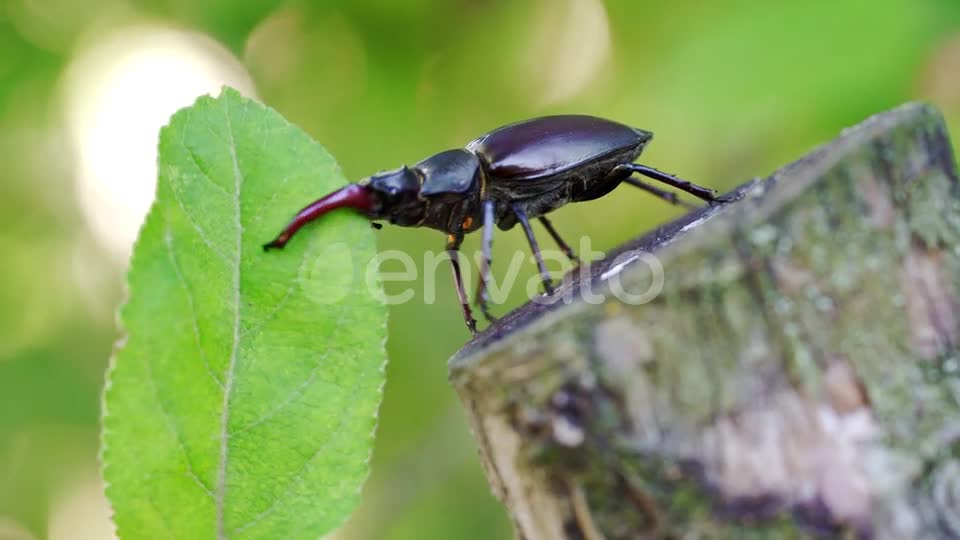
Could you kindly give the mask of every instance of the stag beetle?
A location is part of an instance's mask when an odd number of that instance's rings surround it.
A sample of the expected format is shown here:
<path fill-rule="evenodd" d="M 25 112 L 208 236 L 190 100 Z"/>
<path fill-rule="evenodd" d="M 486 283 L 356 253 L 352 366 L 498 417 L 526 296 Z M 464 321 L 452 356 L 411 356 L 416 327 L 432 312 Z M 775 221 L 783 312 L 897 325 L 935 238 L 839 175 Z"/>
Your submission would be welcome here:
<path fill-rule="evenodd" d="M 373 220 L 386 220 L 395 225 L 410 227 L 429 227 L 446 233 L 456 287 L 466 326 L 475 335 L 476 326 L 464 288 L 456 254 L 466 234 L 483 227 L 480 279 L 475 300 L 488 321 L 496 321 L 489 311 L 486 287 L 491 260 L 493 225 L 505 231 L 520 223 L 530 245 L 547 294 L 552 293 L 551 281 L 530 224 L 530 219 L 537 218 L 562 251 L 574 262 L 578 261 L 573 251 L 544 215 L 568 203 L 593 200 L 608 194 L 624 181 L 673 204 L 685 204 L 673 194 L 631 177 L 640 174 L 689 193 L 710 203 L 723 202 L 713 191 L 644 165 L 633 163 L 653 137 L 653 133 L 605 119 L 582 115 L 562 115 L 536 118 L 501 127 L 472 141 L 465 148 L 442 151 L 412 166 L 378 173 L 336 191 L 308 205 L 299 212 L 276 239 L 264 245 L 264 249 L 283 248 L 293 235 L 306 224 L 337 208 L 353 208 Z"/>

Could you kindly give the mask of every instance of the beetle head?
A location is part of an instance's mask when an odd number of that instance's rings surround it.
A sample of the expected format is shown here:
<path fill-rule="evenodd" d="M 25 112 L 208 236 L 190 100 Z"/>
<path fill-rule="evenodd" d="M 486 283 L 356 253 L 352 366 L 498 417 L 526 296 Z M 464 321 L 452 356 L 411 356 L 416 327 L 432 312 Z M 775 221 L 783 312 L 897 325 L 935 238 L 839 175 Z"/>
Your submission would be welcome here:
<path fill-rule="evenodd" d="M 422 221 L 426 208 L 425 203 L 419 196 L 421 182 L 417 172 L 405 166 L 394 170 L 378 173 L 360 181 L 359 185 L 366 187 L 374 201 L 373 207 L 366 214 L 372 219 L 386 219 L 396 225 L 416 225 Z"/>

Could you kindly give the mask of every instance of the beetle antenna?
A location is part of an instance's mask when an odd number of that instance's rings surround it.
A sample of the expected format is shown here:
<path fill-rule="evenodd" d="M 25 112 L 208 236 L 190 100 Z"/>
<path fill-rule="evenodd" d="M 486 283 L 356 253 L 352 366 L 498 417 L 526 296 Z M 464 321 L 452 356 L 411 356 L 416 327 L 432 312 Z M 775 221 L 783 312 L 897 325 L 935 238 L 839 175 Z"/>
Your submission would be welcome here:
<path fill-rule="evenodd" d="M 315 201 L 298 212 L 277 238 L 262 246 L 265 251 L 272 249 L 282 249 L 295 233 L 308 223 L 335 209 L 342 208 L 351 208 L 365 212 L 371 211 L 374 201 L 368 187 L 357 184 L 349 184 L 343 188 Z"/>

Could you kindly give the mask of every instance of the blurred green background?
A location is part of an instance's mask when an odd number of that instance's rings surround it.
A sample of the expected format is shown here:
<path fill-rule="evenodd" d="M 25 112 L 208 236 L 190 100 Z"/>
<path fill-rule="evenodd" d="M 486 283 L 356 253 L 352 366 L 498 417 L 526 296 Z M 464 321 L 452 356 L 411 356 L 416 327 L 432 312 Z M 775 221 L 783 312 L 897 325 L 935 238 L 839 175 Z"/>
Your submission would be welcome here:
<path fill-rule="evenodd" d="M 97 446 L 99 401 L 104 370 L 115 339 L 114 310 L 122 298 L 125 258 L 153 189 L 156 131 L 175 109 L 227 82 L 271 105 L 315 137 L 335 155 L 350 178 L 415 161 L 435 151 L 457 146 L 502 123 L 548 113 L 580 112 L 606 116 L 657 133 L 643 161 L 721 190 L 767 173 L 869 115 L 915 98 L 939 104 L 960 141 L 960 2 L 952 0 L 734 0 L 720 2 L 631 0 L 386 0 L 309 2 L 262 0 L 2 0 L 0 13 L 0 249 L 5 263 L 0 273 L 0 538 L 108 538 L 112 535 L 98 479 Z M 445 361 L 468 337 L 445 269 L 436 303 L 425 305 L 421 295 L 391 310 L 388 377 L 372 474 L 358 512 L 337 538 L 376 539 L 508 539 L 509 523 L 487 488 L 459 403 L 446 381 Z M 676 214 L 676 210 L 627 187 L 602 200 L 559 210 L 554 223 L 576 245 L 580 235 L 591 236 L 595 249 L 606 250 Z M 385 228 L 379 234 L 381 247 L 419 254 L 440 248 L 444 239 L 434 231 Z M 495 258 L 523 248 L 523 236 L 516 230 L 498 237 Z M 501 312 L 524 300 L 519 288 Z"/>

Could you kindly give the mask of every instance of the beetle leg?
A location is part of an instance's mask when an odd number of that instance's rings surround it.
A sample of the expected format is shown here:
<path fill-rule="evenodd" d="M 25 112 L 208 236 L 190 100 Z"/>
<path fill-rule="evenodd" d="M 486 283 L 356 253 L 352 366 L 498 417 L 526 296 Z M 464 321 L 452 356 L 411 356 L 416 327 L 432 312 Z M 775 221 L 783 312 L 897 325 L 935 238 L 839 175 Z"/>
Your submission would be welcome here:
<path fill-rule="evenodd" d="M 492 315 L 489 310 L 489 300 L 487 287 L 492 261 L 492 246 L 494 226 L 494 215 L 495 203 L 491 200 L 486 200 L 482 203 L 483 207 L 483 216 L 482 257 L 480 263 L 480 268 L 478 284 L 475 299 L 476 304 L 480 307 L 481 311 L 487 320 L 492 323 L 498 319 Z"/>
<path fill-rule="evenodd" d="M 573 250 L 560 236 L 552 224 L 545 216 L 538 217 L 538 219 L 550 235 L 561 250 L 562 250 L 572 263 L 577 264 L 581 262 Z"/>
<path fill-rule="evenodd" d="M 710 203 L 722 201 L 713 190 L 701 186 L 647 166 L 634 163 L 627 163 L 619 166 L 625 168 L 631 171 L 656 180 L 691 194 Z"/>
<path fill-rule="evenodd" d="M 458 258 L 460 246 L 464 236 L 462 232 L 448 235 L 446 249 L 447 253 L 450 257 L 456 289 L 461 306 L 465 322 L 471 334 L 476 335 L 477 332 L 476 321 L 473 317 L 463 285 L 460 267 Z"/>
<path fill-rule="evenodd" d="M 690 209 L 695 209 L 699 207 L 695 205 L 682 200 L 673 192 L 671 192 L 657 188 L 635 178 L 630 177 L 624 181 L 629 184 L 654 195 L 672 204 L 684 207 Z"/>
<path fill-rule="evenodd" d="M 511 209 L 517 217 L 526 235 L 536 262 L 545 289 L 545 293 L 549 295 L 553 293 L 553 288 L 550 275 L 547 270 L 539 247 L 534 235 L 527 216 L 521 206 L 517 204 L 512 204 Z"/>

